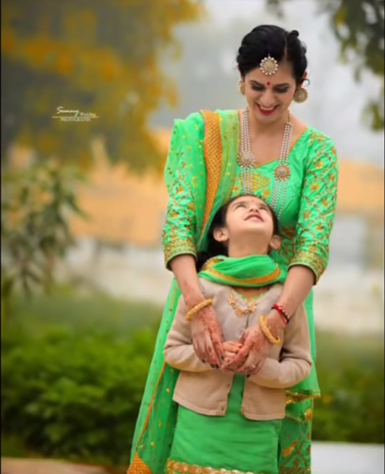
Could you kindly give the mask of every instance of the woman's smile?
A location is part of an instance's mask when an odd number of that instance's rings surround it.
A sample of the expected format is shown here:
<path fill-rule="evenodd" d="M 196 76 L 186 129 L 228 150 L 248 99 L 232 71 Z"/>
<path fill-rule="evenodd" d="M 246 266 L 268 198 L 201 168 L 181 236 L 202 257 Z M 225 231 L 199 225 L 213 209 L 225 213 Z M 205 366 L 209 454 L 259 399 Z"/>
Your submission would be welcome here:
<path fill-rule="evenodd" d="M 280 106 L 276 105 L 272 107 L 264 107 L 260 104 L 256 103 L 258 104 L 256 104 L 259 111 L 264 115 L 270 115 L 275 112 L 278 108 Z"/>

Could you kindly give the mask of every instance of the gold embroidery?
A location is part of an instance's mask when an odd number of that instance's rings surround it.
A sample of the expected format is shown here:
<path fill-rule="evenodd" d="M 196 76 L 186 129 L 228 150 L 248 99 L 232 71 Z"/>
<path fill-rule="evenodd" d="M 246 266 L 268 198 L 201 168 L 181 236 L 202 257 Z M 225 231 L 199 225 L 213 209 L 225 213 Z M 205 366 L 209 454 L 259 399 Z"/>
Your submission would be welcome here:
<path fill-rule="evenodd" d="M 282 426 L 280 437 L 281 451 L 279 463 L 279 474 L 307 474 L 311 472 L 311 461 L 310 457 L 311 449 L 311 424 L 308 420 L 306 423 L 300 423 L 296 420 L 292 420 L 290 417 L 286 416 Z"/>
<path fill-rule="evenodd" d="M 253 179 L 253 186 L 254 192 L 257 192 L 269 186 L 271 182 L 269 178 L 258 172 L 254 172 Z"/>
<path fill-rule="evenodd" d="M 137 453 L 136 453 L 130 466 L 128 467 L 127 474 L 154 474 L 152 470 L 142 461 Z"/>
<path fill-rule="evenodd" d="M 164 252 L 164 258 L 166 265 L 171 261 L 171 259 L 178 255 L 187 254 L 193 255 L 195 258 L 197 254 L 196 248 L 193 242 L 192 238 L 188 238 L 184 239 L 180 238 L 178 239 L 170 239 L 170 243 L 165 247 Z"/>
<path fill-rule="evenodd" d="M 242 282 L 247 286 L 250 285 L 256 285 L 269 284 L 278 278 L 281 274 L 281 270 L 278 268 L 268 275 L 262 277 L 258 277 L 244 280 L 235 279 L 237 278 L 227 276 L 209 267 L 206 271 L 211 274 L 220 277 L 220 278 L 236 285 Z"/>
<path fill-rule="evenodd" d="M 209 111 L 202 111 L 205 122 L 205 131 L 204 152 L 207 174 L 207 180 L 206 199 L 205 210 L 202 227 L 202 233 L 204 232 L 210 216 L 218 189 L 221 176 L 222 146 L 222 141 L 220 127 L 219 117 L 216 113 Z"/>
<path fill-rule="evenodd" d="M 280 469 L 280 474 L 311 474 L 311 469 L 309 468 L 303 468 L 296 466 L 292 467 L 291 467 Z"/>
<path fill-rule="evenodd" d="M 286 406 L 296 403 L 299 403 L 304 401 L 319 398 L 322 396 L 319 394 L 313 394 L 309 395 L 307 394 L 295 393 L 287 390 L 286 393 Z"/>
<path fill-rule="evenodd" d="M 166 367 L 166 363 L 164 362 L 161 369 L 157 383 L 153 392 L 151 400 L 149 404 L 146 418 L 142 430 L 138 439 L 138 444 L 140 443 L 147 429 L 150 419 L 154 403 L 158 389 L 163 377 L 164 372 Z M 136 452 L 132 463 L 127 470 L 127 474 L 154 474 L 151 470 L 140 458 L 137 452 Z M 137 450 L 137 445 L 134 449 Z"/>
<path fill-rule="evenodd" d="M 296 447 L 298 443 L 299 442 L 295 442 L 287 448 L 283 450 L 283 457 L 287 457 L 290 456 Z"/>
<path fill-rule="evenodd" d="M 296 253 L 295 258 L 291 261 L 289 266 L 301 265 L 308 266 L 314 271 L 317 282 L 325 269 L 325 263 L 324 259 L 319 256 L 312 251 L 303 250 Z"/>
<path fill-rule="evenodd" d="M 299 265 L 306 265 L 313 270 L 318 281 L 326 267 L 329 253 L 329 238 L 333 224 L 337 190 L 336 185 L 338 174 L 338 164 L 334 148 L 330 151 L 329 142 L 321 133 L 313 132 L 310 137 L 309 147 L 314 142 L 320 143 L 312 162 L 312 166 L 307 173 L 301 200 L 301 214 L 297 226 L 297 239 L 294 252 L 290 262 L 290 266 Z"/>
<path fill-rule="evenodd" d="M 166 474 L 181 474 L 179 473 L 188 474 L 268 474 L 266 473 L 262 473 L 242 472 L 237 470 L 217 469 L 210 467 L 203 467 L 195 465 L 190 465 L 186 463 L 170 460 L 168 460 Z"/>
<path fill-rule="evenodd" d="M 247 316 L 251 314 L 256 310 L 257 306 L 257 301 L 255 301 L 263 296 L 264 296 L 264 292 L 260 294 L 255 298 L 251 299 L 253 300 L 246 301 L 245 307 L 241 308 L 237 303 L 237 298 L 236 294 L 234 290 L 233 289 L 230 293 L 228 300 L 229 305 L 231 306 L 237 316 L 241 317 L 242 316 Z"/>
<path fill-rule="evenodd" d="M 313 410 L 311 409 L 307 409 L 305 413 L 305 417 L 306 421 L 312 421 L 313 419 Z"/>

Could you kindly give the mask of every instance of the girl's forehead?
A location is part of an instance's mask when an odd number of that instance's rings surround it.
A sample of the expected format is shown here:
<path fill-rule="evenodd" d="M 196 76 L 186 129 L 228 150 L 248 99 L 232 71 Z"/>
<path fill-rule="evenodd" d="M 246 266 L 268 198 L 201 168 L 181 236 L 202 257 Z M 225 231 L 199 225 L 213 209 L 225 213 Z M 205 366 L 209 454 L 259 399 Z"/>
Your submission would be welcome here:
<path fill-rule="evenodd" d="M 256 196 L 253 196 L 249 195 L 247 196 L 239 196 L 233 200 L 233 204 L 234 203 L 241 201 L 247 202 L 251 202 L 255 203 L 256 202 L 265 204 L 265 202 L 260 198 Z"/>

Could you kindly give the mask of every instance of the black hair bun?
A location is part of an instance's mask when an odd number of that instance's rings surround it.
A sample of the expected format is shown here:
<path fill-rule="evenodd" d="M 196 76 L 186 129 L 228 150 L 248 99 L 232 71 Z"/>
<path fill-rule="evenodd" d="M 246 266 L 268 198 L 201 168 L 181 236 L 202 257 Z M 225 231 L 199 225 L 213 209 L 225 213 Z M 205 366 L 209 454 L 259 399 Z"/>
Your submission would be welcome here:
<path fill-rule="evenodd" d="M 301 84 L 305 72 L 307 68 L 306 46 L 299 40 L 299 32 L 296 30 L 288 31 L 276 25 L 259 25 L 246 35 L 243 39 L 236 58 L 240 74 L 244 78 L 247 73 L 259 67 L 261 61 L 269 55 L 279 62 L 286 60 L 293 66 L 293 75 L 297 84 Z"/>

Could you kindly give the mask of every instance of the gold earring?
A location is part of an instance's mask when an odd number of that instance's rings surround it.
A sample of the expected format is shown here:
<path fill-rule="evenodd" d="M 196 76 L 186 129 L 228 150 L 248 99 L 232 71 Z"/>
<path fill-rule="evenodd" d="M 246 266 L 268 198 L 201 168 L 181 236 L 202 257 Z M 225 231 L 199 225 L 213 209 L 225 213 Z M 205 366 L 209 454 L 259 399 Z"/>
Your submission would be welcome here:
<path fill-rule="evenodd" d="M 306 89 L 303 87 L 301 86 L 297 88 L 294 94 L 293 100 L 297 103 L 304 103 L 308 98 L 308 93 Z"/>
<path fill-rule="evenodd" d="M 244 80 L 240 79 L 238 82 L 238 86 L 239 92 L 243 95 L 245 95 L 245 84 Z"/>

